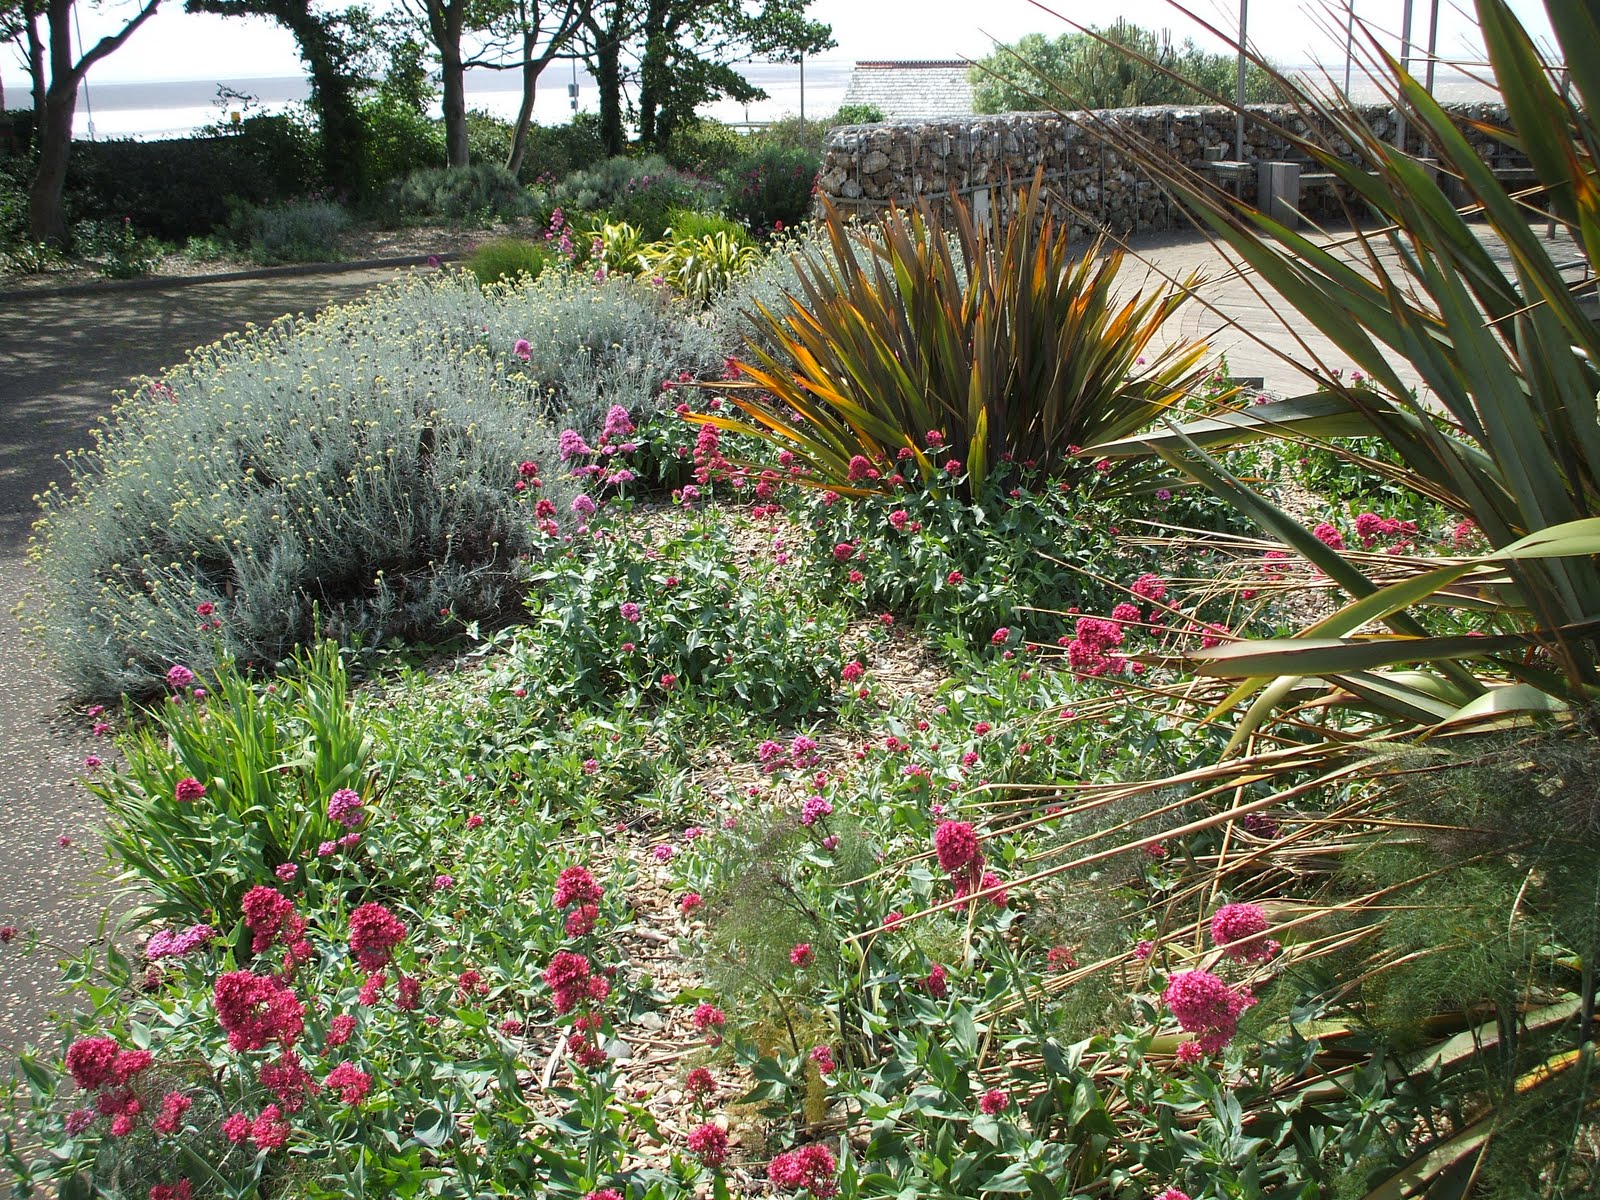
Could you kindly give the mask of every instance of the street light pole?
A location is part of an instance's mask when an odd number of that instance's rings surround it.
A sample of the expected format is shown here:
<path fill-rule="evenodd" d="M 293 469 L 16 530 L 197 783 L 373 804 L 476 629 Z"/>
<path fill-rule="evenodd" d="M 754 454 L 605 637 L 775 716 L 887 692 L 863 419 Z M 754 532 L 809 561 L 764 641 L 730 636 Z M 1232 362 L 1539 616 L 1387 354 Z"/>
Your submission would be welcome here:
<path fill-rule="evenodd" d="M 1409 75 L 1412 44 L 1411 37 L 1414 6 L 1414 0 L 1404 0 L 1402 19 L 1402 37 L 1400 65 L 1403 74 Z M 1406 142 L 1406 132 L 1407 128 L 1403 109 L 1398 102 L 1396 106 L 1397 126 L 1396 146 L 1404 153 Z"/>
<path fill-rule="evenodd" d="M 802 128 L 805 122 L 805 56 L 803 50 L 799 57 L 799 112 Z"/>
<path fill-rule="evenodd" d="M 1244 161 L 1245 116 L 1244 112 L 1246 69 L 1246 50 L 1248 7 L 1248 0 L 1240 0 L 1239 9 L 1239 39 L 1236 76 L 1236 110 L 1234 158 L 1238 161 Z"/>

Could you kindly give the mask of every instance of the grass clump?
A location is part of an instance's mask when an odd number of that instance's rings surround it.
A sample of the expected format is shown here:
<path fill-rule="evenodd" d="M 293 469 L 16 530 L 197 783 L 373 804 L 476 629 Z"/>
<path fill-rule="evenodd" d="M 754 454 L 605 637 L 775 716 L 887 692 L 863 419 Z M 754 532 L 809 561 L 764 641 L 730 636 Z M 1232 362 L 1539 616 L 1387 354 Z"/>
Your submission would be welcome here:
<path fill-rule="evenodd" d="M 560 257 L 546 245 L 515 238 L 500 238 L 486 242 L 475 248 L 465 261 L 465 266 L 483 284 L 515 279 L 524 274 L 536 279 Z"/>

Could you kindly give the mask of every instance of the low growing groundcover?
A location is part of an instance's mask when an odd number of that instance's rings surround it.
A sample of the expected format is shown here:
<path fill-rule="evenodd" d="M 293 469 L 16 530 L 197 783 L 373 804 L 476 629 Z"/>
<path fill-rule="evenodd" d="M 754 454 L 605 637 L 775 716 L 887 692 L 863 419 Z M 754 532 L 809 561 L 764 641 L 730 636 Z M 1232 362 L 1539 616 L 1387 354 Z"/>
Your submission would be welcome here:
<path fill-rule="evenodd" d="M 1198 860 L 1266 826 L 1180 833 L 1206 806 L 1175 801 L 1147 827 L 1147 843 L 1065 876 L 1033 881 L 1034 864 L 1133 813 L 1072 796 L 1072 785 L 1142 778 L 1196 764 L 1219 747 L 1164 719 L 1133 656 L 1183 632 L 1176 585 L 1132 559 L 1114 576 L 1125 598 L 1042 644 L 1022 621 L 969 637 L 910 627 L 873 599 L 872 574 L 895 569 L 915 532 L 896 503 L 879 505 L 875 535 L 832 541 L 840 500 L 804 493 L 751 504 L 714 480 L 686 503 L 651 507 L 613 498 L 537 566 L 525 622 L 479 637 L 445 670 L 395 669 L 351 692 L 343 657 L 330 643 L 301 654 L 273 681 L 246 676 L 225 659 L 205 676 L 172 666 L 166 701 L 124 728 L 114 762 L 90 764 L 89 785 L 108 804 L 111 849 L 150 917 L 126 951 L 89 951 L 75 968 L 85 1009 L 56 1056 L 27 1059 L 31 1125 L 45 1149 L 10 1161 L 22 1179 L 60 1179 L 61 1194 L 139 1196 L 653 1196 L 806 1191 L 815 1196 L 1071 1194 L 1080 1180 L 1122 1180 L 1113 1194 L 1202 1193 L 1208 1155 L 1239 1133 L 1182 1120 L 1292 1073 L 1295 933 L 1268 940 L 1268 909 L 1224 895 L 1199 897 L 1202 935 L 1173 926 Z M 1289 1142 L 1265 1168 L 1286 1175 L 1334 1164 Z M 947 587 L 980 589 L 1000 582 L 950 569 Z M 866 501 L 850 518 L 864 533 L 874 508 Z"/>

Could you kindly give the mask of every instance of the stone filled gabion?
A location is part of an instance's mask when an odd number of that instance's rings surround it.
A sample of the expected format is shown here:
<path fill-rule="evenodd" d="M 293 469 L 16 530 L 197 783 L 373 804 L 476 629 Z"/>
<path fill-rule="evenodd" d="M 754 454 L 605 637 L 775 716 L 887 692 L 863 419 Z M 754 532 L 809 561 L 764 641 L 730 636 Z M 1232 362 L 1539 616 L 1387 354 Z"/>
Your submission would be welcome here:
<path fill-rule="evenodd" d="M 1235 151 L 1235 116 L 1221 105 L 1134 108 L 1089 114 L 1021 113 L 921 120 L 911 119 L 836 128 L 827 139 L 818 180 L 817 192 L 845 212 L 870 211 L 894 202 L 900 204 L 1028 179 L 1040 167 L 1083 214 L 1076 227 L 1084 233 L 1097 224 L 1121 231 L 1172 229 L 1186 223 L 1178 208 L 1138 166 L 1126 147 L 1134 138 L 1165 147 L 1191 167 L 1204 161 L 1206 149 L 1220 149 L 1226 158 L 1247 160 L 1301 159 L 1282 134 L 1259 121 L 1247 122 L 1243 155 Z M 1526 160 L 1465 121 L 1508 124 L 1503 105 L 1475 103 L 1446 106 L 1463 124 L 1465 134 L 1486 162 L 1519 167 Z M 1312 132 L 1309 123 L 1286 106 L 1253 106 L 1250 110 L 1300 134 Z M 1392 136 L 1396 127 L 1392 108 L 1364 105 L 1359 110 L 1380 138 Z M 1253 199 L 1254 179 L 1241 183 L 1243 198 Z M 1335 140 L 1334 150 L 1347 155 L 1349 147 Z"/>

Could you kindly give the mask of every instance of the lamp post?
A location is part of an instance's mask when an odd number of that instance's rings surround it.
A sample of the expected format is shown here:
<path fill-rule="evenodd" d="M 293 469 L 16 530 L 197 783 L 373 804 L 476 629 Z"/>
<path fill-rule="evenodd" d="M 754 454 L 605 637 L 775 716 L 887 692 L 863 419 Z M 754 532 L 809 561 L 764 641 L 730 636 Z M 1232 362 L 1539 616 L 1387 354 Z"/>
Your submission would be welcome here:
<path fill-rule="evenodd" d="M 1245 116 L 1244 111 L 1246 71 L 1246 52 L 1248 0 L 1240 0 L 1239 9 L 1239 37 L 1236 77 L 1236 110 L 1234 158 L 1238 161 L 1244 161 Z"/>

